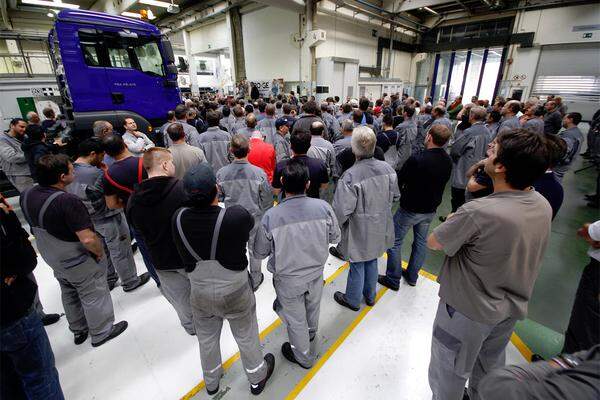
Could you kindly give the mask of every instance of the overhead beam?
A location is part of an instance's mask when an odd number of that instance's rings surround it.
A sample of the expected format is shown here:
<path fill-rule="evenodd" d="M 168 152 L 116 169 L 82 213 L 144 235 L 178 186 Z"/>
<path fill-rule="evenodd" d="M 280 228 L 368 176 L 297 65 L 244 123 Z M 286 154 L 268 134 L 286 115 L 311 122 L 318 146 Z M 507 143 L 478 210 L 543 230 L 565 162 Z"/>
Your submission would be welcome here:
<path fill-rule="evenodd" d="M 472 15 L 472 13 L 470 9 L 463 1 L 459 0 L 454 0 L 469 14 L 467 15 Z"/>
<path fill-rule="evenodd" d="M 257 2 L 265 5 L 287 10 L 295 12 L 302 15 L 305 11 L 305 2 L 302 0 L 254 0 Z"/>

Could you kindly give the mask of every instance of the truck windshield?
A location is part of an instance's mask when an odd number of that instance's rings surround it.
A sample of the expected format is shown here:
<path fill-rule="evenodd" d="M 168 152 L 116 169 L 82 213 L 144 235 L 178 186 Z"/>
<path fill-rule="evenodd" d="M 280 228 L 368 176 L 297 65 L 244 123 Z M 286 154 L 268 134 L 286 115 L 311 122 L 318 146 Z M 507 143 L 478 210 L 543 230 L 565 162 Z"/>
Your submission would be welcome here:
<path fill-rule="evenodd" d="M 80 42 L 84 60 L 87 65 L 94 67 L 102 67 L 136 69 L 153 76 L 165 76 L 163 68 L 163 61 L 158 44 L 157 39 L 148 37 L 123 37 L 111 32 L 103 32 L 97 31 L 93 32 L 85 31 L 79 31 Z"/>

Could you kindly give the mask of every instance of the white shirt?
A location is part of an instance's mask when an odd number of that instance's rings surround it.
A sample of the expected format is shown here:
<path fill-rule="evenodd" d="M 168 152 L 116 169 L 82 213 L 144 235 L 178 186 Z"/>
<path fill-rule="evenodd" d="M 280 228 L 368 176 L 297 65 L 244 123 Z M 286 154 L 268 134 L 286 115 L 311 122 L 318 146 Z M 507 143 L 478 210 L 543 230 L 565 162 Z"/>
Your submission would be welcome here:
<path fill-rule="evenodd" d="M 588 231 L 588 233 L 592 240 L 596 241 L 600 241 L 600 219 L 589 226 Z M 588 251 L 588 255 L 593 258 L 599 261 L 600 261 L 600 248 L 598 248 L 590 247 Z"/>
<path fill-rule="evenodd" d="M 155 146 L 153 142 L 144 134 L 140 132 L 137 133 L 142 137 L 138 137 L 126 131 L 123 135 L 123 139 L 128 149 L 133 155 L 138 157 L 142 156 L 144 151 Z"/>

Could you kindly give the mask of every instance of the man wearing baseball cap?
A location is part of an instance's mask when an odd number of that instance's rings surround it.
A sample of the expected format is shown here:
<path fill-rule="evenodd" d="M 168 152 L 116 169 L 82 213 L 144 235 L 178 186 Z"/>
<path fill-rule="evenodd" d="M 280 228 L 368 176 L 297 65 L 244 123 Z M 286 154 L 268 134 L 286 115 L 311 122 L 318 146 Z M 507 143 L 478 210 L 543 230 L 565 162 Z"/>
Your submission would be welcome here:
<path fill-rule="evenodd" d="M 289 138 L 285 137 L 288 136 L 291 124 L 290 118 L 284 116 L 277 119 L 275 123 L 276 130 L 276 134 L 274 136 L 274 145 L 276 153 L 276 162 L 291 158 L 291 152 Z"/>
<path fill-rule="evenodd" d="M 255 297 L 251 287 L 247 270 L 246 246 L 255 221 L 249 212 L 241 206 L 233 205 L 225 209 L 218 206 L 218 192 L 215 174 L 208 165 L 200 164 L 191 168 L 183 178 L 183 186 L 190 200 L 190 207 L 180 208 L 173 216 L 174 241 L 190 278 L 191 290 L 190 301 L 196 334 L 199 344 L 202 369 L 208 395 L 213 395 L 218 392 L 220 379 L 223 373 L 220 345 L 220 334 L 224 319 L 228 320 L 230 328 L 239 348 L 244 369 L 249 380 L 251 393 L 257 395 L 262 392 L 273 371 L 275 362 L 274 356 L 269 353 L 263 357 L 259 339 Z"/>

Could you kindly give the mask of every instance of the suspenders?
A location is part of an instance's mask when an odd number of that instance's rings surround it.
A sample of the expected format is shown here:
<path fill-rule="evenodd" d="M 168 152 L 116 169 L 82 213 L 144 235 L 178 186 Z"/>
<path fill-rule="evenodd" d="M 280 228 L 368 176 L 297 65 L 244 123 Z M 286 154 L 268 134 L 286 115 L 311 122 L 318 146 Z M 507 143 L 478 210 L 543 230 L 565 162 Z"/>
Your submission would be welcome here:
<path fill-rule="evenodd" d="M 127 193 L 131 194 L 135 191 L 133 189 L 120 184 L 120 183 L 116 182 L 109 174 L 108 169 L 104 171 L 104 175 L 109 182 L 114 186 L 119 189 Z M 142 182 L 143 178 L 143 157 L 139 157 L 138 168 L 137 178 L 137 182 L 138 184 Z"/>
<path fill-rule="evenodd" d="M 61 191 L 57 191 L 48 197 L 43 204 L 39 212 L 38 217 L 38 228 L 44 229 L 43 219 L 47 210 L 50 205 L 56 198 L 65 193 Z M 28 190 L 23 194 L 22 209 L 24 214 L 27 220 L 32 228 L 34 226 L 29 214 L 27 210 L 27 201 L 30 190 Z"/>
<path fill-rule="evenodd" d="M 176 219 L 176 224 L 179 235 L 184 245 L 192 257 L 196 259 L 196 261 L 204 261 L 195 251 L 192 247 L 184 233 L 181 224 L 181 215 L 189 208 L 182 208 L 178 213 Z M 211 242 L 211 247 L 210 256 L 209 260 L 216 260 L 216 254 L 218 239 L 222 223 L 226 211 L 223 207 L 219 213 L 215 226 Z"/>

